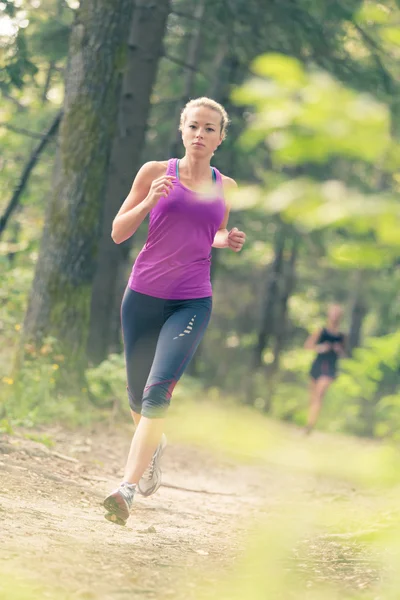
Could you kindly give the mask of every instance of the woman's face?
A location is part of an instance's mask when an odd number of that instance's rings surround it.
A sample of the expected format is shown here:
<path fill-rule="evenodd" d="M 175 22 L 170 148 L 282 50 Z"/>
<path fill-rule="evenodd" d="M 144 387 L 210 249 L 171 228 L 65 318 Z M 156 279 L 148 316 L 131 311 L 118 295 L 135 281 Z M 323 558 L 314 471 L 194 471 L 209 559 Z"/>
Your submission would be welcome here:
<path fill-rule="evenodd" d="M 333 322 L 336 323 L 340 322 L 341 319 L 343 314 L 343 310 L 341 306 L 337 304 L 333 304 L 328 307 L 328 319 Z"/>
<path fill-rule="evenodd" d="M 186 118 L 182 130 L 182 139 L 186 152 L 194 156 L 196 155 L 200 157 L 207 156 L 211 157 L 213 153 L 222 142 L 221 131 L 221 117 L 218 111 L 202 106 L 200 107 L 192 108 L 187 111 Z"/>

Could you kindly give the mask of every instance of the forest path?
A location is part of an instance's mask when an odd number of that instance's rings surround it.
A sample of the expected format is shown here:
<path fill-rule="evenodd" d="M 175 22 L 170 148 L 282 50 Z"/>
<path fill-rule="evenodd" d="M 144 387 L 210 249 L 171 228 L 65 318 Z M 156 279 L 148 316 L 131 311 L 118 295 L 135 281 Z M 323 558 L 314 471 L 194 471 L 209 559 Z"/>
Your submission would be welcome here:
<path fill-rule="evenodd" d="M 261 519 L 272 521 L 284 504 L 295 516 L 299 500 L 312 511 L 323 503 L 334 506 L 343 501 L 347 507 L 370 501 L 349 485 L 286 471 L 277 465 L 257 463 L 239 463 L 232 459 L 215 455 L 205 449 L 170 443 L 163 459 L 164 484 L 153 497 L 147 499 L 137 496 L 133 513 L 125 527 L 112 524 L 103 518 L 102 499 L 119 482 L 130 439 L 130 429 L 120 426 L 110 429 L 101 424 L 89 429 L 72 432 L 59 428 L 41 429 L 38 438 L 46 433 L 55 443 L 50 449 L 41 443 L 27 438 L 23 431 L 0 437 L 0 600 L 48 598 L 52 599 L 118 600 L 124 598 L 193 600 L 199 598 L 202 588 L 205 597 L 213 597 L 214 584 L 225 575 L 235 571 L 252 526 Z M 321 538 L 309 542 L 308 555 L 313 567 L 293 555 L 292 569 L 305 572 L 305 590 L 321 581 L 340 582 L 353 591 L 373 587 L 379 578 L 378 571 L 365 556 L 360 541 Z M 18 579 L 18 594 L 12 592 Z"/>

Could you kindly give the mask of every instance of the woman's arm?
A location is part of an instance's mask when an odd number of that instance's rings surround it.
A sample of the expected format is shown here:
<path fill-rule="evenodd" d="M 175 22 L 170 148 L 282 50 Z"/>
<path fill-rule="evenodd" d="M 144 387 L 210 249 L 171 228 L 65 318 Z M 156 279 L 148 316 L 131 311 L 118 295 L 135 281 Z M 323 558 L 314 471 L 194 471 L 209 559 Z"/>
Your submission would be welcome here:
<path fill-rule="evenodd" d="M 223 221 L 220 226 L 219 230 L 216 232 L 212 246 L 216 248 L 226 248 L 228 247 L 237 252 L 241 250 L 247 236 L 236 228 L 229 231 L 227 227 L 230 211 L 230 205 L 226 201 L 226 207 Z M 233 179 L 223 176 L 222 177 L 224 192 L 237 187 L 237 183 Z"/>
<path fill-rule="evenodd" d="M 333 347 L 334 351 L 337 353 L 340 358 L 345 358 L 348 356 L 347 345 L 347 336 L 343 335 L 343 337 L 342 341 L 334 344 Z"/>
<path fill-rule="evenodd" d="M 329 351 L 331 348 L 331 344 L 327 343 L 327 342 L 319 344 L 317 343 L 323 329 L 318 329 L 309 336 L 306 340 L 304 344 L 304 348 L 315 351 L 318 353 L 323 353 Z"/>
<path fill-rule="evenodd" d="M 143 221 L 163 192 L 167 194 L 170 188 L 170 180 L 173 178 L 165 176 L 166 164 L 161 162 L 152 161 L 144 164 L 139 171 L 136 176 L 131 189 L 128 195 L 117 214 L 113 222 L 111 235 L 114 242 L 118 244 L 122 243 L 133 235 Z"/>

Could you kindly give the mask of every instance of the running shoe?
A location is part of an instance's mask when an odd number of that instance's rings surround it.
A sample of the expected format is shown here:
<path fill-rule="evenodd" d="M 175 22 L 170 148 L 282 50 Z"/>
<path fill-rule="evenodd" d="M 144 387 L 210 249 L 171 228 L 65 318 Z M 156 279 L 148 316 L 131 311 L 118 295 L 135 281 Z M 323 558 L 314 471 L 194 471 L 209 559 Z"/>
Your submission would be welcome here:
<path fill-rule="evenodd" d="M 163 434 L 159 444 L 153 455 L 153 457 L 148 467 L 139 481 L 137 488 L 140 494 L 147 497 L 155 493 L 160 487 L 162 480 L 162 472 L 160 466 L 161 459 L 167 445 L 167 437 Z"/>

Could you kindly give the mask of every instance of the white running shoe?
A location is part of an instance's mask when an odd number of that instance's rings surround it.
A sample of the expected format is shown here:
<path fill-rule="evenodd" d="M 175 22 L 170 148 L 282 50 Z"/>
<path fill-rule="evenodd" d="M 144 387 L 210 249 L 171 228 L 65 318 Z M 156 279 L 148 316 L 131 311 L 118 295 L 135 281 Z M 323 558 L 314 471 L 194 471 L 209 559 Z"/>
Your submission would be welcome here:
<path fill-rule="evenodd" d="M 153 457 L 149 465 L 140 480 L 137 486 L 137 489 L 145 498 L 155 493 L 159 488 L 162 481 L 162 472 L 160 466 L 161 459 L 167 445 L 167 437 L 163 434 L 159 444 L 153 455 Z"/>

